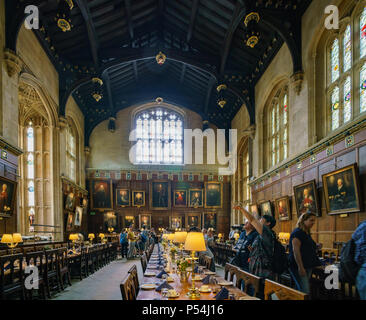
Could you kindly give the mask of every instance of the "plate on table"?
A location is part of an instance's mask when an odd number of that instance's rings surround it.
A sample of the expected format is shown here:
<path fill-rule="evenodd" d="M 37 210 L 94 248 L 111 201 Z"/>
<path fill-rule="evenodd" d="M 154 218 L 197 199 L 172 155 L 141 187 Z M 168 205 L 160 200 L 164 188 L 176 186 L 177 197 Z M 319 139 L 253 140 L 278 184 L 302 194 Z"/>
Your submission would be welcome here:
<path fill-rule="evenodd" d="M 146 284 L 142 284 L 140 287 L 141 289 L 146 290 L 152 290 L 156 288 L 156 284 L 152 283 L 144 283 Z"/>
<path fill-rule="evenodd" d="M 172 277 L 168 276 L 166 279 L 167 282 L 174 282 L 174 279 Z"/>
<path fill-rule="evenodd" d="M 175 298 L 179 297 L 180 294 L 179 293 L 175 291 L 176 292 L 168 292 L 167 297 L 168 298 Z"/>
<path fill-rule="evenodd" d="M 195 281 L 201 281 L 204 279 L 200 276 L 197 276 L 197 274 L 194 278 Z"/>
<path fill-rule="evenodd" d="M 203 293 L 209 293 L 213 290 L 209 287 L 207 286 L 201 286 L 199 289 L 200 292 Z"/>
<path fill-rule="evenodd" d="M 262 300 L 256 297 L 248 296 L 245 296 L 241 297 L 237 300 Z"/>
<path fill-rule="evenodd" d="M 233 282 L 229 281 L 221 281 L 217 283 L 218 285 L 223 286 L 229 286 L 233 285 Z"/>
<path fill-rule="evenodd" d="M 146 277 L 155 277 L 156 275 L 156 273 L 154 272 L 145 272 L 144 275 Z"/>
<path fill-rule="evenodd" d="M 204 274 L 207 275 L 216 275 L 216 273 L 211 271 L 205 271 Z"/>

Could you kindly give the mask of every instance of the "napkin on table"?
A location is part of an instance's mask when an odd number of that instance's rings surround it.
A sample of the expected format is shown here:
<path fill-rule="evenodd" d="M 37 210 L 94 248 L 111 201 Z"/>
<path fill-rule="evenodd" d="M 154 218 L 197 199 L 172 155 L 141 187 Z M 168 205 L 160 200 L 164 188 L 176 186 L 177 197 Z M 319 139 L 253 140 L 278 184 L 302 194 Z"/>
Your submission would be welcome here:
<path fill-rule="evenodd" d="M 229 293 L 229 292 L 224 286 L 214 298 L 217 300 L 223 300 L 228 299 Z"/>
<path fill-rule="evenodd" d="M 207 275 L 204 279 L 203 277 L 202 283 L 205 284 L 210 284 L 210 275 Z"/>
<path fill-rule="evenodd" d="M 166 280 L 165 282 L 164 282 L 154 290 L 159 291 L 160 291 L 165 288 L 168 289 L 172 289 L 174 288 L 170 286 L 167 282 Z"/>
<path fill-rule="evenodd" d="M 156 277 L 157 278 L 162 278 L 163 275 L 168 273 L 164 271 L 166 270 L 162 270 Z"/>

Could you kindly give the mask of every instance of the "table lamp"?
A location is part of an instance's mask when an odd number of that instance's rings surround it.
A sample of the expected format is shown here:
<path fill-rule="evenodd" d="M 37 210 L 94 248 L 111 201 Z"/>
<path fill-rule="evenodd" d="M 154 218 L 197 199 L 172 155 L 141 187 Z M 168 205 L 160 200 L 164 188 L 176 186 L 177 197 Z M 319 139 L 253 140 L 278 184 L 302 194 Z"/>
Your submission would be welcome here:
<path fill-rule="evenodd" d="M 9 248 L 11 248 L 12 254 L 14 253 L 14 248 L 19 244 L 17 243 L 23 242 L 21 234 L 17 233 L 12 234 L 14 235 L 9 234 L 5 234 L 2 236 L 1 243 L 6 243 Z"/>
<path fill-rule="evenodd" d="M 102 233 L 101 232 L 98 236 L 101 240 L 101 242 L 103 242 L 105 235 Z"/>
<path fill-rule="evenodd" d="M 70 234 L 69 236 L 69 240 L 72 241 L 73 245 L 73 250 L 75 250 L 75 244 L 78 240 L 79 239 L 78 234 Z"/>
<path fill-rule="evenodd" d="M 108 230 L 111 234 L 114 230 L 114 228 L 113 227 L 109 227 Z"/>
<path fill-rule="evenodd" d="M 206 247 L 204 238 L 203 233 L 199 232 L 189 232 L 187 235 L 184 246 L 184 250 L 191 251 L 192 267 L 192 286 L 189 290 L 189 292 L 187 295 L 189 298 L 194 299 L 199 298 L 200 294 L 198 290 L 195 286 L 194 273 L 194 262 L 197 258 L 195 256 L 195 252 L 204 251 L 206 251 Z"/>
<path fill-rule="evenodd" d="M 168 241 L 173 242 L 174 240 L 174 233 L 170 233 L 169 235 L 168 233 L 167 239 Z"/>
<path fill-rule="evenodd" d="M 238 240 L 240 236 L 239 233 L 235 233 L 234 236 L 235 241 L 239 241 Z"/>
<path fill-rule="evenodd" d="M 90 233 L 89 235 L 88 233 L 88 239 L 90 240 L 91 244 L 92 242 L 95 237 L 96 236 L 92 233 Z"/>

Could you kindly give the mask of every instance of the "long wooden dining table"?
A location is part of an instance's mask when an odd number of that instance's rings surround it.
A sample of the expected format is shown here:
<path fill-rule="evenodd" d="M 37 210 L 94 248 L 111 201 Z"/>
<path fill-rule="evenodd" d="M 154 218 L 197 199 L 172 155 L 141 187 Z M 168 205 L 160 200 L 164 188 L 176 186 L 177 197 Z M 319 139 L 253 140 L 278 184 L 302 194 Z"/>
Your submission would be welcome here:
<path fill-rule="evenodd" d="M 175 298 L 168 298 L 163 296 L 161 292 L 151 289 L 146 290 L 141 287 L 137 296 L 137 300 L 192 300 L 187 295 L 187 294 L 192 286 L 191 277 L 190 275 L 186 281 L 182 282 L 179 275 L 173 271 L 167 274 L 173 281 L 167 283 L 180 295 Z M 200 292 L 200 296 L 194 300 L 215 300 L 215 297 L 220 290 L 224 287 L 229 291 L 229 296 L 232 296 L 236 300 L 260 300 L 250 296 L 238 288 L 231 285 L 207 284 L 211 290 L 211 292 L 207 293 Z M 140 284 L 154 283 L 153 284 L 159 285 L 165 281 L 165 280 L 155 277 L 162 271 L 154 261 L 154 257 L 158 255 L 158 250 L 156 245 L 153 252 L 153 253 L 148 263 L 144 276 Z M 224 278 L 215 274 L 210 277 L 215 277 L 218 283 L 223 282 L 227 282 Z M 203 285 L 202 281 L 195 281 L 195 287 L 199 289 Z M 202 268 L 203 274 L 199 275 L 203 278 L 207 275 L 204 273 L 210 270 Z M 155 273 L 155 276 L 146 276 L 145 274 L 149 274 Z"/>

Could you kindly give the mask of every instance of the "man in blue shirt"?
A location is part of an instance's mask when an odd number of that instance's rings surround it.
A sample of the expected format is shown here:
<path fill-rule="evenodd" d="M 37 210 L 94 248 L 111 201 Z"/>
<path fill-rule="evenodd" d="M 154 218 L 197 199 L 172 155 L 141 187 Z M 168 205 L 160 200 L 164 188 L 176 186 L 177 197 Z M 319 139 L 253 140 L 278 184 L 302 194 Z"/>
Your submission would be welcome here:
<path fill-rule="evenodd" d="M 120 235 L 121 252 L 122 258 L 126 257 L 127 258 L 128 245 L 127 234 L 126 230 L 122 230 L 121 234 Z"/>
<path fill-rule="evenodd" d="M 363 221 L 358 227 L 352 236 L 352 238 L 355 242 L 356 247 L 355 248 L 355 255 L 354 259 L 357 264 L 361 266 L 357 276 L 356 281 L 356 286 L 360 296 L 360 300 L 366 300 L 366 221 Z"/>

